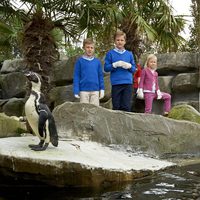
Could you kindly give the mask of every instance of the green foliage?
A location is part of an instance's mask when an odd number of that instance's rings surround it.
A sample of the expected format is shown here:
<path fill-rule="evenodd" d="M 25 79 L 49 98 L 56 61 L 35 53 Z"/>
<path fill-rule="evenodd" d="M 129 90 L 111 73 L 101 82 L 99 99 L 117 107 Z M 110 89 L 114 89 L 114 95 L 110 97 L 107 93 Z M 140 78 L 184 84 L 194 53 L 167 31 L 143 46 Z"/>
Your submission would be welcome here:
<path fill-rule="evenodd" d="M 77 55 L 82 55 L 84 52 L 82 48 L 76 46 L 70 45 L 69 45 L 65 47 L 65 53 L 67 57 L 71 57 Z"/>
<path fill-rule="evenodd" d="M 20 40 L 20 33 L 22 26 L 22 25 L 17 19 L 13 19 L 9 18 L 5 21 L 6 20 L 0 20 L 0 36 L 1 34 L 0 41 L 0 58 L 1 62 L 2 60 L 15 58 L 16 56 L 20 54 L 20 46 L 19 48 Z"/>
<path fill-rule="evenodd" d="M 189 41 L 188 43 L 189 49 L 187 50 L 193 51 L 195 52 L 200 50 L 200 1 L 198 0 L 192 0 L 191 11 L 193 19 L 193 26 L 191 26 L 189 27 L 191 32 L 191 36 Z"/>
<path fill-rule="evenodd" d="M 77 53 L 81 53 L 81 48 L 75 46 L 76 42 L 80 40 L 84 37 L 93 37 L 96 42 L 96 49 L 99 55 L 104 55 L 107 50 L 113 47 L 113 33 L 119 28 L 125 31 L 127 35 L 127 43 L 126 47 L 138 55 L 144 52 L 152 51 L 163 52 L 178 51 L 185 41 L 180 35 L 185 23 L 182 17 L 173 16 L 171 7 L 167 0 L 111 0 L 107 1 L 103 0 L 86 0 L 78 1 L 70 0 L 66 1 L 60 0 L 53 1 L 49 0 L 45 1 L 37 0 L 32 1 L 28 0 L 19 0 L 19 6 L 24 5 L 18 8 L 10 1 L 7 0 L 0 4 L 0 17 L 3 22 L 9 21 L 9 26 L 13 27 L 12 19 L 17 19 L 26 26 L 29 23 L 36 12 L 43 11 L 45 17 L 53 22 L 53 27 L 52 31 L 53 37 L 59 49 L 63 49 L 67 51 L 67 55 L 73 55 Z M 14 43 L 10 42 L 11 46 L 13 47 Z M 19 32 L 18 28 L 13 30 Z M 18 34 L 11 34 L 16 37 Z M 22 35 L 21 41 L 23 41 L 23 37 Z M 59 30 L 62 30 L 62 34 Z"/>

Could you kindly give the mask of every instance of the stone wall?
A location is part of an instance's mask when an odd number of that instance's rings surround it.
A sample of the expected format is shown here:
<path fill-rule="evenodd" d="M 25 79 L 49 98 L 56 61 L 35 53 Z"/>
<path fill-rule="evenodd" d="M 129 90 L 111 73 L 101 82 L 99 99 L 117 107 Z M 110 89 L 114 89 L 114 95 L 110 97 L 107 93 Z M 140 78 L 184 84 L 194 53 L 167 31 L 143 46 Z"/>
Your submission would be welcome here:
<path fill-rule="evenodd" d="M 185 103 L 191 105 L 199 111 L 199 88 L 200 84 L 199 77 L 199 72 L 200 62 L 199 53 L 191 53 L 185 52 L 183 53 L 176 53 L 158 54 L 158 66 L 159 82 L 161 91 L 167 92 L 172 95 L 172 105 L 176 105 Z M 23 106 L 26 100 L 26 94 L 28 83 L 22 72 L 27 67 L 22 59 L 15 60 L 5 60 L 0 71 L 0 112 L 3 112 L 10 116 L 12 115 L 19 116 L 24 115 Z M 78 100 L 75 99 L 72 91 L 73 87 L 73 76 L 74 64 L 77 57 L 73 57 L 68 59 L 57 61 L 53 67 L 53 74 L 50 79 L 55 86 L 49 93 L 49 98 L 51 102 L 52 109 L 66 101 L 74 102 Z M 106 91 L 105 92 L 105 97 L 101 101 L 101 106 L 112 109 L 110 79 L 109 74 L 105 74 L 104 78 Z M 163 102 L 160 100 L 153 103 L 153 112 L 161 115 Z M 144 108 L 144 101 L 138 100 L 136 106 L 136 112 L 143 112 Z"/>

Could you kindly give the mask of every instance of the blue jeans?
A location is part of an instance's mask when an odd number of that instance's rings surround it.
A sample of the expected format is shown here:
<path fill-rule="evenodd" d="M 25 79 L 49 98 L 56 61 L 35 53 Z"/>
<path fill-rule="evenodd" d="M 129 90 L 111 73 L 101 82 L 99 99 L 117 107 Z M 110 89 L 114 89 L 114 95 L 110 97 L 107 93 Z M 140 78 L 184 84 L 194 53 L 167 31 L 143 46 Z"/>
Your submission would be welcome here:
<path fill-rule="evenodd" d="M 122 84 L 118 85 L 113 85 L 112 88 L 112 100 L 113 110 L 119 110 L 126 111 L 130 112 L 131 110 L 131 106 L 132 90 L 132 84 Z"/>

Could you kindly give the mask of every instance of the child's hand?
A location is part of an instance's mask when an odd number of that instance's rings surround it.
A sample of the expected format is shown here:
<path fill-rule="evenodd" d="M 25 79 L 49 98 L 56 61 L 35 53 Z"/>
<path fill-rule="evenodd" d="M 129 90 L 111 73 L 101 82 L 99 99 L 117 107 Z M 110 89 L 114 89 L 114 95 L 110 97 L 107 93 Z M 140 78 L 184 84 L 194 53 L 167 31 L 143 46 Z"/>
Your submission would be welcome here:
<path fill-rule="evenodd" d="M 112 64 L 114 68 L 121 67 L 125 69 L 130 69 L 132 65 L 129 63 L 122 61 L 119 61 L 115 62 Z"/>
<path fill-rule="evenodd" d="M 112 62 L 112 66 L 115 68 L 120 67 L 122 67 L 123 61 L 118 61 L 113 63 Z"/>
<path fill-rule="evenodd" d="M 132 65 L 129 63 L 122 61 L 122 67 L 125 69 L 130 69 Z"/>
<path fill-rule="evenodd" d="M 100 90 L 99 95 L 99 99 L 102 99 L 103 98 L 105 93 L 104 90 Z"/>
<path fill-rule="evenodd" d="M 77 94 L 73 95 L 76 96 L 74 97 L 79 99 L 81 97 Z"/>
<path fill-rule="evenodd" d="M 157 90 L 157 99 L 161 99 L 162 98 L 162 94 L 160 90 Z"/>
<path fill-rule="evenodd" d="M 137 98 L 140 99 L 144 99 L 144 95 L 143 90 L 142 88 L 138 88 L 136 94 L 137 92 Z"/>

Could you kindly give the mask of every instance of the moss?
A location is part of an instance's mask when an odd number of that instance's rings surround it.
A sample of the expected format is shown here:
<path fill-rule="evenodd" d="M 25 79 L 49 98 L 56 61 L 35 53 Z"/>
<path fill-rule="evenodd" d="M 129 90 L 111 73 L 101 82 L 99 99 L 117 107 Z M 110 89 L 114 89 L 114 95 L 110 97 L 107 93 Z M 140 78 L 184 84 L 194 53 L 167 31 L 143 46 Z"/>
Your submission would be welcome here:
<path fill-rule="evenodd" d="M 169 118 L 180 120 L 184 120 L 191 121 L 193 122 L 200 123 L 200 114 L 196 109 L 191 106 L 186 104 L 181 104 L 183 105 L 174 106 L 171 110 L 169 114 Z"/>
<path fill-rule="evenodd" d="M 7 116 L 3 113 L 0 113 L 0 138 L 3 137 L 14 136 L 18 136 L 23 132 L 25 132 L 26 128 L 26 126 L 22 123 L 12 117 Z"/>

